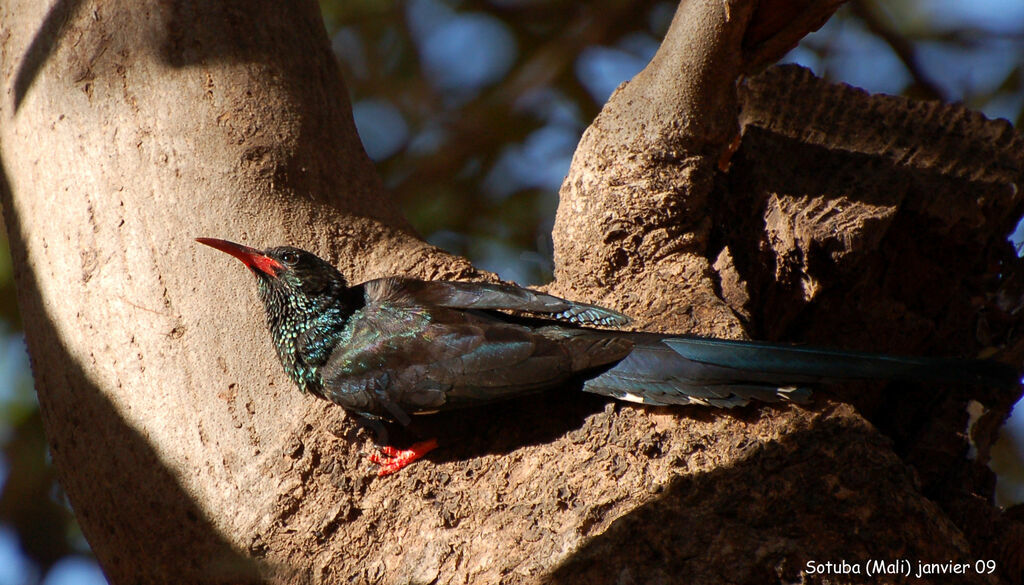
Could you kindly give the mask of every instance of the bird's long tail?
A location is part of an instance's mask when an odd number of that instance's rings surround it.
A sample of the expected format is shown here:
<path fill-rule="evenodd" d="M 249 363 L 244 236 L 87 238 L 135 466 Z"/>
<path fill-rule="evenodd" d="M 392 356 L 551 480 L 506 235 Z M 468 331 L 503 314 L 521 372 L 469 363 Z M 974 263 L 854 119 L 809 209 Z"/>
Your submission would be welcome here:
<path fill-rule="evenodd" d="M 778 344 L 681 336 L 662 336 L 647 334 L 629 334 L 635 345 L 633 352 L 604 373 L 584 383 L 587 391 L 645 404 L 704 404 L 721 407 L 743 406 L 752 400 L 768 402 L 783 400 L 802 402 L 810 396 L 810 388 L 819 383 L 841 380 L 874 379 L 957 385 L 974 385 L 988 387 L 1009 387 L 1019 383 L 1020 375 L 1011 366 L 990 360 L 897 356 Z"/>

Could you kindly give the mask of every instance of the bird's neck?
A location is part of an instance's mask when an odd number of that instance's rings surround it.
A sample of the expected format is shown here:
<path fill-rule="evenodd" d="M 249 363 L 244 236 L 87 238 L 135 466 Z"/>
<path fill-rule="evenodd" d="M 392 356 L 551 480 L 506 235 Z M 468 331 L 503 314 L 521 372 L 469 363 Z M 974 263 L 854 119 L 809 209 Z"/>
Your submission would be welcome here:
<path fill-rule="evenodd" d="M 260 295 L 266 310 L 267 322 L 280 360 L 287 374 L 302 391 L 322 396 L 322 385 L 320 369 L 327 361 L 345 330 L 350 317 L 359 308 L 353 301 L 354 295 L 299 295 L 285 294 L 280 289 L 260 286 Z"/>

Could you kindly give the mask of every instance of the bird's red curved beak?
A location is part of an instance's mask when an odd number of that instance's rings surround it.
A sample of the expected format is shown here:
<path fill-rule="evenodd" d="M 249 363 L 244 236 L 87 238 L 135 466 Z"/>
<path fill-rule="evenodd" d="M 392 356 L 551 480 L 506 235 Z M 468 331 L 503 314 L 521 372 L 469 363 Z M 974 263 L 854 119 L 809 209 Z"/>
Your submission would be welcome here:
<path fill-rule="evenodd" d="M 267 275 L 276 277 L 284 267 L 280 262 L 266 255 L 262 251 L 226 240 L 210 238 L 196 238 L 196 241 L 227 253 L 237 258 L 253 271 L 257 270 Z"/>

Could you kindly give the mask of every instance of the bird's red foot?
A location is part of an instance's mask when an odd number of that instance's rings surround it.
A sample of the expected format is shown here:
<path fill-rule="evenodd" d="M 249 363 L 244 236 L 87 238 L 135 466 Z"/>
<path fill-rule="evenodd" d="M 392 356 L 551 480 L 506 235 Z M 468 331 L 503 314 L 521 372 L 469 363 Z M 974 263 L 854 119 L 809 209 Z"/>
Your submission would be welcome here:
<path fill-rule="evenodd" d="M 384 446 L 380 448 L 380 453 L 369 454 L 369 460 L 373 463 L 381 466 L 376 475 L 383 476 L 397 472 L 409 464 L 417 460 L 438 447 L 436 438 L 416 443 L 406 449 L 400 450 L 390 446 Z"/>

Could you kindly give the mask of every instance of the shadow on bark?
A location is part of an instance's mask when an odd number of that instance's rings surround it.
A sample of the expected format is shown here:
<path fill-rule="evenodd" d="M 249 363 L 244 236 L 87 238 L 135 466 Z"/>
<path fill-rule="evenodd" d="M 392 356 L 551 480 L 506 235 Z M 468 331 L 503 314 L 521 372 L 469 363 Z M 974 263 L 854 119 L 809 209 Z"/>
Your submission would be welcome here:
<path fill-rule="evenodd" d="M 582 427 L 588 416 L 602 410 L 608 401 L 601 397 L 583 392 L 578 386 L 567 385 L 563 389 L 539 393 L 505 401 L 494 405 L 456 410 L 415 418 L 407 434 L 415 438 L 437 437 L 444 447 L 425 457 L 434 463 L 465 460 L 488 454 L 505 454 L 525 446 L 545 444 Z M 397 429 L 394 437 L 401 437 L 403 433 Z"/>
<path fill-rule="evenodd" d="M 741 280 L 748 283 L 749 301 L 741 311 L 750 315 L 749 330 L 756 339 L 795 340 L 834 346 L 841 339 L 845 349 L 903 354 L 964 356 L 977 347 L 1012 346 L 1013 320 L 991 291 L 1024 278 L 1011 246 L 1003 239 L 986 235 L 993 232 L 1008 234 L 1022 205 L 1000 181 L 952 177 L 928 168 L 901 165 L 866 154 L 806 143 L 759 127 L 748 127 L 729 179 L 731 196 L 716 212 L 718 225 L 727 227 L 717 235 L 717 248 L 728 247 Z M 948 398 L 975 399 L 994 409 L 1008 410 L 1019 394 L 1001 389 L 971 388 L 958 392 L 884 392 L 880 386 L 860 386 L 838 392 L 900 444 L 913 443 L 943 409 Z M 791 224 L 780 226 L 778 209 L 788 206 L 798 211 Z M 772 164 L 779 153 L 803 163 L 798 166 Z M 963 429 L 967 414 L 959 410 L 953 427 Z M 801 215 L 819 217 L 811 227 L 801 226 Z M 810 299 L 804 286 L 809 274 L 815 285 Z"/>
<path fill-rule="evenodd" d="M 206 583 L 260 583 L 252 554 L 235 549 L 222 536 L 160 458 L 148 440 L 130 425 L 77 363 L 78 358 L 66 349 L 45 311 L 34 272 L 41 267 L 28 267 L 20 222 L 5 174 L 0 168 L 0 190 L 12 254 L 19 284 L 19 303 L 26 318 L 26 336 L 33 350 L 33 373 L 37 387 L 47 387 L 49 391 L 39 393 L 40 409 L 47 427 L 58 425 L 74 429 L 63 442 L 50 438 L 50 452 L 61 483 L 104 570 L 112 582 L 162 583 L 181 582 Z M 156 558 L 181 561 L 164 566 L 138 565 Z M 61 473 L 77 466 L 95 470 L 96 474 Z M 63 364 L 59 369 L 40 368 L 40 364 Z M 131 534 L 149 534 L 145 540 L 132 539 Z M 154 543 L 165 548 L 163 552 L 153 552 Z M 95 531 L 107 532 L 100 537 Z"/>
<path fill-rule="evenodd" d="M 850 411 L 845 407 L 825 406 L 819 410 L 822 417 L 813 425 L 768 443 L 749 442 L 749 453 L 734 465 L 674 478 L 656 498 L 612 522 L 605 531 L 591 539 L 550 575 L 549 583 L 756 583 L 801 581 L 807 562 L 845 562 L 860 566 L 861 583 L 868 559 L 894 561 L 904 558 L 943 563 L 951 553 L 969 554 L 966 544 L 933 503 L 917 494 L 915 473 L 888 450 L 887 441 L 857 417 L 830 415 Z M 980 576 L 967 576 L 964 582 L 987 582 Z M 810 582 L 821 582 L 821 577 L 806 575 Z M 756 484 L 750 478 L 763 478 Z"/>
<path fill-rule="evenodd" d="M 49 58 L 55 51 L 60 40 L 66 30 L 67 23 L 74 18 L 84 0 L 57 0 L 51 7 L 38 31 L 35 35 L 18 69 L 14 83 L 14 110 L 17 111 L 42 68 Z"/>
<path fill-rule="evenodd" d="M 837 337 L 836 332 L 852 335 L 853 350 L 947 353 L 977 341 L 987 345 L 1000 340 L 987 338 L 962 342 L 960 332 L 975 330 L 972 321 L 978 318 L 977 300 L 966 294 L 935 295 L 936 287 L 996 288 L 1000 280 L 1020 278 L 1014 250 L 1005 239 L 1023 208 L 1004 182 L 952 177 L 933 170 L 900 165 L 864 154 L 806 143 L 757 127 L 748 128 L 730 176 L 729 196 L 716 211 L 716 225 L 725 226 L 717 235 L 717 248 L 729 247 L 742 280 L 748 283 L 751 334 L 762 339 L 803 339 L 810 342 L 826 342 Z M 897 332 L 879 312 L 900 303 L 906 323 Z M 799 212 L 789 225 L 780 224 L 779 207 L 794 207 Z M 793 167 L 772 162 L 773 152 L 802 163 Z M 808 274 L 814 281 L 813 299 L 801 286 Z M 982 317 L 999 319 L 998 307 L 990 306 Z"/>
<path fill-rule="evenodd" d="M 585 392 L 577 385 L 567 384 L 562 388 L 513 399 L 498 404 L 441 413 L 416 419 L 409 429 L 405 440 L 418 440 L 429 437 L 437 437 L 444 448 L 431 453 L 424 458 L 432 463 L 468 460 L 486 455 L 505 455 L 524 447 L 551 443 L 566 435 L 583 439 L 592 430 L 587 428 L 594 414 L 604 411 L 610 415 L 621 408 L 633 408 L 653 413 L 664 413 L 680 419 L 708 421 L 721 417 L 752 421 L 759 417 L 759 411 L 767 411 L 786 407 L 781 404 L 760 404 L 726 410 L 695 406 L 649 407 L 628 404 Z M 618 438 L 610 435 L 607 440 L 614 442 Z M 661 446 L 651 446 L 656 451 L 660 451 Z"/>

